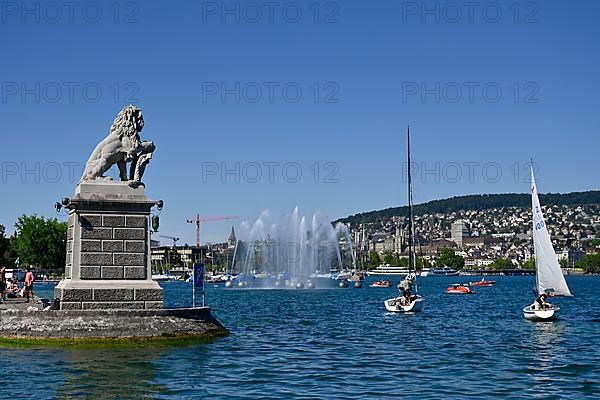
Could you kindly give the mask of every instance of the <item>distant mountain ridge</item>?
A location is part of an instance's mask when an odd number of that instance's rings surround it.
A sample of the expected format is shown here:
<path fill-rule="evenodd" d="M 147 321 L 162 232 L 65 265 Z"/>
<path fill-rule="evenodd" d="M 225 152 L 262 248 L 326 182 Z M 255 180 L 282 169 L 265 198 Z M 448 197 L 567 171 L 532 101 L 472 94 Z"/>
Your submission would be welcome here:
<path fill-rule="evenodd" d="M 481 210 L 504 207 L 531 207 L 531 197 L 529 194 L 510 193 L 506 194 L 491 194 L 459 196 L 440 200 L 435 200 L 413 206 L 416 215 L 424 214 L 441 213 L 445 214 L 463 210 Z M 544 205 L 577 205 L 600 204 L 600 189 L 595 191 L 575 192 L 563 194 L 557 193 L 540 194 L 540 202 Z M 375 222 L 381 220 L 389 219 L 393 216 L 402 216 L 407 214 L 407 206 L 401 206 L 361 213 L 342 218 L 337 221 L 354 224 Z"/>

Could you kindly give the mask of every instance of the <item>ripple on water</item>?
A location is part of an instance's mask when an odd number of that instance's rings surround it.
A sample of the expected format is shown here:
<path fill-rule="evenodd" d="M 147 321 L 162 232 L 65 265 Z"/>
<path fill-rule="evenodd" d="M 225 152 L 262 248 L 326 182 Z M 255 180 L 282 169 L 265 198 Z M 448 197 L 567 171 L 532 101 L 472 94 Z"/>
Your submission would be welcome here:
<path fill-rule="evenodd" d="M 530 323 L 523 319 L 520 309 L 531 301 L 532 277 L 499 277 L 495 287 L 479 288 L 473 296 L 450 296 L 443 293 L 445 286 L 462 278 L 424 278 L 419 288 L 427 301 L 423 314 L 399 315 L 386 313 L 382 302 L 397 292 L 393 289 L 272 290 L 229 290 L 208 288 L 207 298 L 217 316 L 233 334 L 208 344 L 160 348 L 151 346 L 127 349 L 22 349 L 0 348 L 1 360 L 14 360 L 1 376 L 9 382 L 22 382 L 23 376 L 34 376 L 29 391 L 36 398 L 216 398 L 312 399 L 317 398 L 431 399 L 476 397 L 523 398 L 531 397 L 579 399 L 583 396 L 600 396 L 599 368 L 600 350 L 596 343 L 600 333 L 600 305 L 597 297 L 598 277 L 567 277 L 576 297 L 561 300 L 561 319 L 553 323 Z M 181 283 L 166 283 L 164 292 L 171 305 L 188 305 L 191 298 L 191 286 Z"/>

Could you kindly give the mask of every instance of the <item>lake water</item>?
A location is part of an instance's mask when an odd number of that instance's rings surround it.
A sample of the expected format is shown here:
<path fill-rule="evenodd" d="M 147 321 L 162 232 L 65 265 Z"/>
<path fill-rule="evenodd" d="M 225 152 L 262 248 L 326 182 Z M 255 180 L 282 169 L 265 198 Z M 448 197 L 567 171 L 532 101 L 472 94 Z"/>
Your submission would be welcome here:
<path fill-rule="evenodd" d="M 228 398 L 341 398 L 364 399 L 497 397 L 502 398 L 581 398 L 586 395 L 600 397 L 600 322 L 599 277 L 567 277 L 575 297 L 556 301 L 561 304 L 560 320 L 548 323 L 538 323 L 525 321 L 520 310 L 532 300 L 533 277 L 497 277 L 496 287 L 476 288 L 477 294 L 471 296 L 449 295 L 442 293 L 449 283 L 469 281 L 468 277 L 429 277 L 420 280 L 420 293 L 427 299 L 424 313 L 411 315 L 386 314 L 382 301 L 396 294 L 396 289 L 356 288 L 320 290 L 240 290 L 208 288 L 207 299 L 218 319 L 231 331 L 231 335 L 207 343 L 175 347 L 151 345 L 140 347 L 84 348 L 74 346 L 56 347 L 0 348 L 0 397 L 24 399 L 81 398 L 98 399 L 121 398 Z M 191 285 L 183 283 L 165 283 L 166 303 L 171 306 L 190 305 Z M 39 294 L 52 288 L 39 288 Z"/>

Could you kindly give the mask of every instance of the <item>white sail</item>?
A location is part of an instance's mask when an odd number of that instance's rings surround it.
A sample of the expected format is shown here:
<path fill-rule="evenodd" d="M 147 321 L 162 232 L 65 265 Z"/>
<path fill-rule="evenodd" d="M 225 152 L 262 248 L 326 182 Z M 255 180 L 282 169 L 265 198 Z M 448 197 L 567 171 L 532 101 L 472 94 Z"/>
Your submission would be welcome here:
<path fill-rule="evenodd" d="M 553 291 L 554 295 L 567 296 L 572 296 L 562 272 L 547 229 L 539 201 L 537 188 L 534 177 L 533 167 L 531 172 L 532 188 L 533 231 L 534 250 L 537 273 L 537 278 L 538 292 L 541 293 L 547 290 Z"/>

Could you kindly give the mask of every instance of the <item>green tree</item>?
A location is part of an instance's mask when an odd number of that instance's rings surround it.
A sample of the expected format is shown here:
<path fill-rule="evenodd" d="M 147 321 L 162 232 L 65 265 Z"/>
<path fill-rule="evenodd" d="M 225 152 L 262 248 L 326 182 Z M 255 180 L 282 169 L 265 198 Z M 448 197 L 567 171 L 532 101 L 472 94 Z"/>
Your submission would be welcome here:
<path fill-rule="evenodd" d="M 395 260 L 394 265 L 397 266 L 404 268 L 408 268 L 409 263 L 408 258 L 409 257 L 396 257 Z"/>
<path fill-rule="evenodd" d="M 381 262 L 379 255 L 376 251 L 371 251 L 369 257 L 369 268 L 372 269 L 377 267 Z"/>
<path fill-rule="evenodd" d="M 51 269 L 63 269 L 65 265 L 67 228 L 67 224 L 54 219 L 46 219 L 36 215 L 30 216 L 22 215 L 15 224 L 16 232 L 16 238 L 11 244 L 11 250 L 16 256 L 20 258 L 22 264 L 26 265 L 31 264 L 38 268 Z"/>
<path fill-rule="evenodd" d="M 561 268 L 568 268 L 568 263 L 566 259 L 561 259 L 559 262 Z"/>
<path fill-rule="evenodd" d="M 591 273 L 600 273 L 600 254 L 587 254 L 583 258 L 577 265 L 579 268 L 583 268 L 586 272 Z"/>
<path fill-rule="evenodd" d="M 398 259 L 394 257 L 392 253 L 388 251 L 384 254 L 383 263 L 385 264 L 396 265 L 396 260 Z"/>
<path fill-rule="evenodd" d="M 523 269 L 528 269 L 533 270 L 536 268 L 535 263 L 535 258 L 533 257 L 521 265 Z"/>
<path fill-rule="evenodd" d="M 0 265 L 6 265 L 8 261 L 7 259 L 8 255 L 8 253 L 9 239 L 5 237 L 5 226 L 1 225 L 0 226 Z"/>
<path fill-rule="evenodd" d="M 501 258 L 496 260 L 491 264 L 489 266 L 490 269 L 510 269 L 514 267 L 514 266 L 511 260 L 505 258 Z"/>
<path fill-rule="evenodd" d="M 442 248 L 440 254 L 436 260 L 436 264 L 438 267 L 442 267 L 446 266 L 452 269 L 458 270 L 464 268 L 464 259 L 462 256 L 456 255 L 454 250 L 450 248 Z"/>

